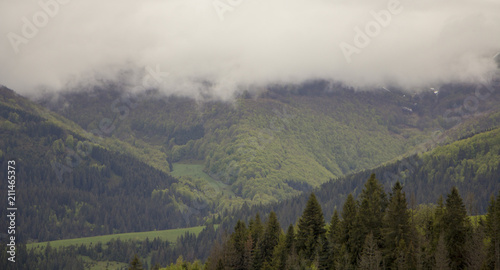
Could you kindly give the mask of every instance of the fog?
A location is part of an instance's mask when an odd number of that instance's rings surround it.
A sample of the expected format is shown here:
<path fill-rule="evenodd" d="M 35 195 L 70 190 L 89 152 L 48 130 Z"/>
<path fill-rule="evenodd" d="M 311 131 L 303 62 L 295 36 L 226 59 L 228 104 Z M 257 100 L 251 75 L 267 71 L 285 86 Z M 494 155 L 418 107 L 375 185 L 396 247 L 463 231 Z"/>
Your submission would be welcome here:
<path fill-rule="evenodd" d="M 420 1 L 396 0 L 201 0 L 140 1 L 122 0 L 58 0 L 24 1 L 0 0 L 0 83 L 22 94 L 30 95 L 48 91 L 58 91 L 101 84 L 109 81 L 120 82 L 124 88 L 135 91 L 150 87 L 158 87 L 164 92 L 198 97 L 207 95 L 227 99 L 239 91 L 265 88 L 268 84 L 285 83 L 298 83 L 313 79 L 321 79 L 340 82 L 359 89 L 385 85 L 400 86 L 410 90 L 450 82 L 468 82 L 478 80 L 496 68 L 492 57 L 500 51 L 500 0 L 424 0 Z"/>

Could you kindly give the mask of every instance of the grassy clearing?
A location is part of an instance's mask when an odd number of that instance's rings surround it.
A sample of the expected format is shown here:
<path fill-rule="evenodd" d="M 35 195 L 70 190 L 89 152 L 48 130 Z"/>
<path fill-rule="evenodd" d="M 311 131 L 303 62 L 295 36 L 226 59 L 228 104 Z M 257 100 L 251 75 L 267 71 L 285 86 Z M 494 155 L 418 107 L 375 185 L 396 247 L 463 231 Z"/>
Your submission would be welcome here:
<path fill-rule="evenodd" d="M 195 227 L 178 229 L 165 230 L 157 231 L 139 232 L 131 233 L 115 234 L 91 237 L 71 239 L 67 239 L 54 241 L 50 241 L 50 245 L 54 248 L 56 248 L 73 245 L 79 245 L 83 244 L 86 245 L 95 244 L 100 242 L 104 244 L 108 242 L 112 239 L 129 240 L 136 240 L 141 241 L 146 239 L 153 240 L 154 238 L 158 238 L 172 242 L 176 241 L 178 237 L 188 232 L 193 233 L 197 235 L 204 229 L 204 226 Z M 46 246 L 48 242 L 41 242 L 37 243 L 33 243 L 27 244 L 27 249 L 35 248 L 38 249 Z"/>
<path fill-rule="evenodd" d="M 207 174 L 203 170 L 204 168 L 203 161 L 187 160 L 189 161 L 184 161 L 173 163 L 173 169 L 171 175 L 177 178 L 184 176 L 193 178 L 197 178 L 205 181 L 215 188 L 219 190 L 223 190 L 226 195 L 232 196 L 236 196 L 230 188 L 230 186 L 225 184 L 220 181 L 214 179 Z"/>

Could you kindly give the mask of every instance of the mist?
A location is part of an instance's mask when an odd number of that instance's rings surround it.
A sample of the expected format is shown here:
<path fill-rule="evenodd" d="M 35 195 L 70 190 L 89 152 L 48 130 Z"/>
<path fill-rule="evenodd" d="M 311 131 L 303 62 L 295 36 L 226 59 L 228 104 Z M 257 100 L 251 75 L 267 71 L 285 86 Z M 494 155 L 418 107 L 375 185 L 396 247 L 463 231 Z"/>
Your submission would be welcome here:
<path fill-rule="evenodd" d="M 136 91 L 150 87 L 158 87 L 165 93 L 196 97 L 209 96 L 226 99 L 243 90 L 263 89 L 270 84 L 293 84 L 316 79 L 339 82 L 357 88 L 368 88 L 383 85 L 394 85 L 410 90 L 452 82 L 472 82 L 481 80 L 497 66 L 491 58 L 500 51 L 500 2 L 496 0 L 359 0 L 176 0 L 164 1 L 154 0 L 134 1 L 128 0 L 86 1 L 68 0 L 15 1 L 2 0 L 0 4 L 0 83 L 22 94 L 29 95 L 96 85 L 111 81 L 120 82 L 127 90 Z"/>

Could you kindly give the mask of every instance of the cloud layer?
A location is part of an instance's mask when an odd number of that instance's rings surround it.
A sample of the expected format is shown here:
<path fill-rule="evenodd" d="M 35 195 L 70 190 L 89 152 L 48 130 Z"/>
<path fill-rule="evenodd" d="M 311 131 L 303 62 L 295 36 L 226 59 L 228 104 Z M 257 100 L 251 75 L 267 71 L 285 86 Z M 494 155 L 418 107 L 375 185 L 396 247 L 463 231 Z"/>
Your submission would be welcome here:
<path fill-rule="evenodd" d="M 147 69 L 161 72 L 160 86 L 164 92 L 197 96 L 206 91 L 221 98 L 228 98 L 241 89 L 265 87 L 268 83 L 297 83 L 312 79 L 336 80 L 357 87 L 393 84 L 409 88 L 451 82 L 475 80 L 496 67 L 491 59 L 500 49 L 500 2 L 496 0 L 353 0 L 171 0 L 167 1 L 151 0 L 136 1 L 128 0 L 61 0 L 17 1 L 5 0 L 0 2 L 0 83 L 24 94 L 31 94 L 41 90 L 56 91 L 82 84 L 91 85 L 104 80 L 118 80 L 127 82 L 129 87 L 138 89 L 153 77 Z M 348 45 L 348 54 L 342 51 L 341 44 Z M 398 12 L 391 12 L 391 7 L 397 7 Z"/>

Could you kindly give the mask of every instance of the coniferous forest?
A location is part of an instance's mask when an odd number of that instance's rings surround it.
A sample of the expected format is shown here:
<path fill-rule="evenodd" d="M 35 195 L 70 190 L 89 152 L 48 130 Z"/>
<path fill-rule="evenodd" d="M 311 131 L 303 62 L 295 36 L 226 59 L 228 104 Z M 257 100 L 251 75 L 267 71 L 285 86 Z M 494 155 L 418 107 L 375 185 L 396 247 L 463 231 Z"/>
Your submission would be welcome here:
<path fill-rule="evenodd" d="M 416 208 L 409 207 L 404 187 L 397 181 L 387 194 L 373 173 L 365 184 L 357 199 L 349 193 L 341 209 L 334 211 L 329 222 L 325 221 L 321 207 L 314 193 L 311 194 L 301 216 L 295 224 L 290 224 L 283 231 L 275 212 L 268 213 L 264 222 L 258 214 L 247 222 L 238 220 L 232 233 L 224 235 L 211 250 L 205 266 L 197 262 L 193 264 L 179 261 L 166 269 L 325 269 L 497 269 L 500 265 L 500 196 L 491 198 L 486 216 L 469 216 L 464 202 L 457 188 L 453 187 L 446 196 L 441 196 L 434 206 L 422 205 Z"/>
<path fill-rule="evenodd" d="M 276 212 L 258 213 L 247 221 L 238 220 L 233 228 L 216 230 L 210 225 L 197 236 L 188 233 L 178 239 L 174 244 L 156 239 L 141 241 L 112 240 L 104 246 L 100 243 L 92 247 L 76 246 L 53 248 L 49 244 L 39 252 L 20 246 L 19 259 L 25 269 L 85 269 L 87 263 L 78 256 L 82 255 L 97 260 L 129 262 L 129 269 L 186 269 L 190 270 L 249 269 L 390 269 L 497 269 L 500 265 L 500 195 L 491 197 L 486 215 L 470 216 L 459 190 L 454 187 L 445 196 L 441 196 L 435 204 L 421 205 L 410 208 L 404 187 L 397 181 L 387 194 L 374 173 L 366 181 L 357 199 L 350 193 L 340 209 L 335 209 L 329 220 L 325 220 L 322 208 L 315 194 L 311 193 L 299 219 L 293 224 L 280 224 Z M 146 260 L 147 256 L 151 258 L 149 266 Z M 208 254 L 208 258 L 203 258 L 204 253 Z"/>

